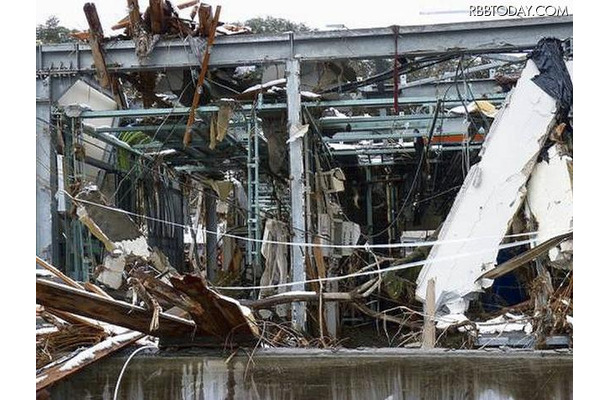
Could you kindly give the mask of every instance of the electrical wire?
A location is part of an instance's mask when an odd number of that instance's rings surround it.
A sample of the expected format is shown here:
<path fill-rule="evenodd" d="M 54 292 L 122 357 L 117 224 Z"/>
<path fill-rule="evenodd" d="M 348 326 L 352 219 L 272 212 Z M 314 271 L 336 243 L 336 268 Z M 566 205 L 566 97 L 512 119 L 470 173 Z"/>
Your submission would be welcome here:
<path fill-rule="evenodd" d="M 201 231 L 208 234 L 217 235 L 247 241 L 270 244 L 281 245 L 304 247 L 313 247 L 343 249 L 364 249 L 366 250 L 380 248 L 408 248 L 424 246 L 432 246 L 438 244 L 467 242 L 477 240 L 485 240 L 497 237 L 491 236 L 472 238 L 441 240 L 405 243 L 400 243 L 352 245 L 342 245 L 315 243 L 305 243 L 287 242 L 259 239 L 255 239 L 241 236 L 226 234 L 220 234 L 217 232 L 210 231 L 202 228 Z M 157 222 L 184 228 L 192 229 L 190 226 L 131 212 L 125 210 L 86 200 L 75 198 L 64 190 L 61 191 L 75 202 L 87 204 L 99 207 L 108 210 L 142 218 Z M 507 235 L 503 238 L 514 238 L 532 236 L 537 236 L 539 231 Z M 558 232 L 557 234 L 562 234 L 571 232 L 571 230 Z"/>
<path fill-rule="evenodd" d="M 463 254 L 451 255 L 451 256 L 435 258 L 431 260 L 427 259 L 389 267 L 337 276 L 304 280 L 296 282 L 283 283 L 271 285 L 247 286 L 216 286 L 215 289 L 230 290 L 252 290 L 271 289 L 301 285 L 312 283 L 335 281 L 339 281 L 352 278 L 374 275 L 378 275 L 382 273 L 402 270 L 424 265 L 433 262 L 438 262 L 449 261 L 481 254 L 489 253 L 490 249 L 485 249 L 480 251 Z M 528 244 L 535 244 L 535 240 L 532 239 L 498 245 L 499 250 L 522 246 Z"/>
<path fill-rule="evenodd" d="M 120 372 L 115 388 L 113 396 L 113 400 L 117 400 L 118 398 L 119 389 L 122 378 L 127 367 L 129 363 L 133 358 L 136 354 L 146 349 L 152 349 L 150 348 L 158 349 L 158 347 L 156 346 L 149 345 L 147 346 L 141 347 L 135 350 L 128 358 L 124 364 Z"/>

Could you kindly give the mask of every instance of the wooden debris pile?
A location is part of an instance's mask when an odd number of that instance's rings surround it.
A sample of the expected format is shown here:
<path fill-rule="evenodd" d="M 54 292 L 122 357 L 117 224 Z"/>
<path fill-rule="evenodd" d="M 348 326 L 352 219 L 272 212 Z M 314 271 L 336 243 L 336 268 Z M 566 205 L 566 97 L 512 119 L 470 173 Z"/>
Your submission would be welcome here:
<path fill-rule="evenodd" d="M 42 307 L 37 307 L 37 317 L 43 318 L 42 319 L 53 326 L 50 327 L 38 329 L 36 333 L 36 367 L 39 369 L 50 363 L 62 358 L 74 351 L 80 348 L 93 346 L 110 336 L 103 327 L 83 321 L 74 321 L 74 323 L 70 323 L 59 318 Z"/>
<path fill-rule="evenodd" d="M 220 294 L 211 289 L 203 278 L 197 276 L 172 274 L 166 282 L 153 274 L 150 268 L 141 267 L 131 269 L 128 280 L 134 301 L 130 303 L 112 297 L 101 288 L 90 283 L 86 286 L 97 288 L 91 290 L 67 277 L 44 261 L 38 261 L 39 265 L 57 272 L 54 279 L 37 278 L 36 288 L 37 316 L 48 324 L 37 331 L 36 345 L 37 355 L 37 390 L 41 390 L 63 378 L 104 357 L 128 346 L 149 335 L 160 338 L 161 343 L 174 346 L 197 345 L 220 347 L 232 347 L 238 344 L 254 344 L 259 338 L 259 328 L 249 308 L 241 305 L 238 301 Z"/>
<path fill-rule="evenodd" d="M 167 283 L 143 268 L 131 269 L 129 280 L 131 293 L 132 303 L 84 290 L 84 288 L 73 287 L 42 279 L 37 279 L 37 303 L 64 313 L 70 313 L 116 325 L 162 338 L 175 339 L 183 343 L 191 343 L 197 339 L 208 340 L 208 344 L 224 345 L 228 338 L 247 342 L 255 339 L 258 334 L 258 328 L 250 309 L 240 304 L 237 300 L 221 295 L 209 287 L 204 279 L 198 276 L 173 274 Z"/>

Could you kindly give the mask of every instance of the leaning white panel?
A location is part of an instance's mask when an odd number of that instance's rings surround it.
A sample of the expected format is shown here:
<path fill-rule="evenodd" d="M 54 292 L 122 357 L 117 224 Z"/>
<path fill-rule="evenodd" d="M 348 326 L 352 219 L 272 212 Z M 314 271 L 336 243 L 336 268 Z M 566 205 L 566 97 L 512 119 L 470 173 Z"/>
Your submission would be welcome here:
<path fill-rule="evenodd" d="M 494 267 L 499 246 L 515 213 L 524 199 L 526 182 L 531 173 L 542 145 L 554 124 L 556 101 L 530 80 L 540 72 L 530 59 L 523 71 L 520 79 L 496 117 L 485 140 L 480 155 L 482 160 L 471 168 L 439 233 L 439 244 L 432 247 L 430 254 L 418 278 L 416 296 L 423 301 L 428 280 L 434 278 L 436 282 L 436 300 L 437 312 L 441 314 L 459 314 L 465 311 L 473 294 L 492 284 L 491 280 L 475 281 L 483 272 Z"/>

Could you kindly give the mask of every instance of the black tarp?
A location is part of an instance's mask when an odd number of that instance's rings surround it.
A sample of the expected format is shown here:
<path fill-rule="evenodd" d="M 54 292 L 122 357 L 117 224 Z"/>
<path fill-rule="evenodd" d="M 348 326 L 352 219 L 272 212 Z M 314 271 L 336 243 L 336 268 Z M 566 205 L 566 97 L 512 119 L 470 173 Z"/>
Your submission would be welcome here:
<path fill-rule="evenodd" d="M 528 57 L 533 60 L 540 72 L 540 74 L 531 79 L 532 81 L 550 96 L 557 100 L 558 104 L 558 118 L 565 119 L 571 110 L 573 102 L 573 87 L 571 78 L 565 64 L 562 43 L 560 40 L 553 38 L 542 38 Z"/>

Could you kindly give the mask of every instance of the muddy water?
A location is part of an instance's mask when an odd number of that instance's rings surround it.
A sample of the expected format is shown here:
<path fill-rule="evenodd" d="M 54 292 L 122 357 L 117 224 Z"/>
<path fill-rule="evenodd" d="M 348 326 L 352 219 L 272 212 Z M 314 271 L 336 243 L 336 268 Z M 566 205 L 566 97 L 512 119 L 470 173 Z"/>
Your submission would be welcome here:
<path fill-rule="evenodd" d="M 518 353 L 488 352 L 435 352 L 425 353 L 395 350 L 357 350 L 336 352 L 312 351 L 274 351 L 257 353 L 251 362 L 244 352 L 225 363 L 226 356 L 198 352 L 162 353 L 154 355 L 138 355 L 131 361 L 121 382 L 119 398 L 132 400 L 173 399 L 197 400 L 208 399 L 382 399 L 390 400 L 415 399 L 472 399 L 479 400 L 512 399 L 572 399 L 572 358 L 570 354 L 530 352 Z M 78 374 L 56 385 L 51 391 L 52 399 L 112 399 L 115 385 L 126 356 L 107 359 L 84 369 Z"/>

